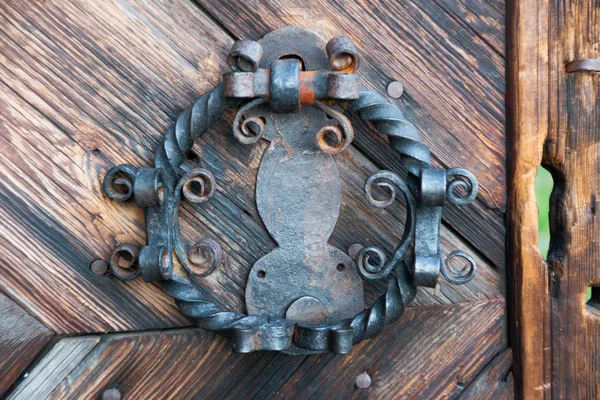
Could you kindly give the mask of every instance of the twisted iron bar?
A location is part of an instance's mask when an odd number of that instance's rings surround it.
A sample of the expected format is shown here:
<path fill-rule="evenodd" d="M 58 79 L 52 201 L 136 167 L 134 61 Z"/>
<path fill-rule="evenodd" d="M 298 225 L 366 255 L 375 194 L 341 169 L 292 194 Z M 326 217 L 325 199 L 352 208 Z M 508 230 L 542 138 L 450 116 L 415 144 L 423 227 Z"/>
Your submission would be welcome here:
<path fill-rule="evenodd" d="M 371 122 L 377 131 L 388 136 L 390 145 L 402 156 L 402 163 L 412 175 L 418 176 L 421 169 L 431 167 L 431 154 L 427 146 L 422 143 L 419 132 L 413 124 L 406 120 L 401 110 L 394 105 L 388 102 L 383 96 L 376 92 L 372 91 L 360 91 L 358 99 L 352 101 L 347 104 L 347 110 L 357 112 L 361 119 Z"/>
<path fill-rule="evenodd" d="M 385 326 L 397 320 L 403 313 L 407 304 L 413 300 L 416 294 L 416 287 L 413 282 L 405 262 L 398 268 L 396 277 L 390 280 L 386 292 L 369 308 L 358 314 L 354 318 L 341 321 L 335 324 L 325 325 L 310 325 L 299 323 L 294 327 L 294 322 L 285 320 L 270 324 L 265 317 L 257 316 L 249 316 L 244 313 L 229 311 L 205 298 L 199 286 L 190 282 L 163 281 L 162 286 L 174 299 L 181 313 L 194 320 L 198 327 L 206 330 L 217 331 L 232 337 L 234 349 L 238 352 L 246 353 L 258 350 L 285 350 L 290 348 L 292 344 L 301 349 L 309 351 L 330 351 L 337 354 L 345 354 L 351 351 L 353 345 L 378 335 Z"/>
<path fill-rule="evenodd" d="M 206 133 L 213 123 L 217 121 L 227 109 L 239 106 L 239 100 L 232 100 L 224 97 L 222 84 L 218 84 L 215 88 L 199 97 L 192 106 L 183 111 L 165 133 L 163 140 L 156 149 L 154 162 L 156 168 L 162 168 L 166 174 L 166 182 L 169 188 L 174 188 L 177 183 L 179 173 L 178 169 L 186 158 L 186 153 L 190 151 L 196 139 Z"/>

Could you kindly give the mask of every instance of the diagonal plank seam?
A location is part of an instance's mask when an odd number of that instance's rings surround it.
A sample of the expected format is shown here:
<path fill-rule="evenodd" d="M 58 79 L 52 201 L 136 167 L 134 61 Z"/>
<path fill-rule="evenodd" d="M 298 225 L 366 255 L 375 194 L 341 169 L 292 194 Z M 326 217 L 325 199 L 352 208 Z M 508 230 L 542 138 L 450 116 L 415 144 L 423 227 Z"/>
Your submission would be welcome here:
<path fill-rule="evenodd" d="M 100 335 L 95 334 L 71 336 L 61 336 L 58 338 L 100 337 L 99 341 L 87 354 L 80 362 L 72 367 L 70 371 L 62 381 L 56 382 L 53 392 L 54 394 L 61 383 L 68 381 L 71 382 L 76 379 L 79 373 L 83 372 L 82 368 L 88 362 L 97 358 L 97 353 L 102 352 L 109 344 L 121 339 L 129 339 L 137 337 L 144 337 L 167 332 L 174 334 L 197 331 L 205 332 L 193 326 L 192 328 L 179 328 L 156 330 L 121 333 L 115 333 Z M 422 310 L 440 308 L 449 310 L 458 307 L 462 305 L 443 305 L 439 306 L 413 307 L 412 310 L 418 309 Z M 478 365 L 476 371 L 470 373 L 468 382 L 472 382 L 478 375 L 477 371 L 481 371 L 489 364 L 489 360 L 482 365 Z M 479 306 L 486 304 L 504 304 L 504 299 L 497 299 L 493 300 L 477 301 Z M 328 364 L 339 358 L 329 354 L 328 360 L 321 366 L 321 370 L 325 369 Z M 318 387 L 312 387 L 313 395 L 326 383 L 326 381 L 319 383 Z M 255 396 L 259 396 L 262 390 L 268 383 L 260 386 Z M 385 357 L 385 355 L 380 355 L 379 357 L 369 362 L 375 365 L 381 357 Z M 258 361 L 258 357 L 248 356 L 244 358 L 251 359 L 255 362 Z M 292 377 L 290 375 L 278 388 L 283 388 L 285 383 Z M 491 360 L 499 349 L 492 354 L 485 355 Z M 212 337 L 217 344 L 217 335 L 208 335 Z M 306 357 L 300 365 L 304 364 L 309 357 Z M 365 346 L 369 346 L 371 342 L 366 342 Z M 295 366 L 296 371 L 300 366 Z M 346 361 L 350 362 L 353 360 L 349 359 Z M 468 387 L 468 383 L 464 386 Z M 368 351 L 364 348 L 363 351 Z"/>
<path fill-rule="evenodd" d="M 199 9 L 199 11 L 205 15 L 220 29 L 224 32 L 232 39 L 235 41 L 240 39 L 217 18 L 207 9 L 201 4 L 195 0 L 190 0 L 190 3 Z"/>

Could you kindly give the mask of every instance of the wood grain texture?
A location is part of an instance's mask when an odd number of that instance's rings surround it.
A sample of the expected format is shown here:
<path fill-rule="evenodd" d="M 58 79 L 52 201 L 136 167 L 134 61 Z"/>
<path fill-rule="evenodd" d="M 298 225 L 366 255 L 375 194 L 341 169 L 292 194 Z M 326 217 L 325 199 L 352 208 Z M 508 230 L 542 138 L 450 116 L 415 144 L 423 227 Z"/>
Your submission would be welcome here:
<path fill-rule="evenodd" d="M 6 296 L 0 292 L 0 397 L 4 394 L 19 377 L 35 357 L 43 348 L 48 342 L 53 335 L 53 333 Z"/>
<path fill-rule="evenodd" d="M 151 164 L 152 148 L 174 116 L 219 79 L 231 40 L 193 6 L 184 2 L 147 4 L 137 1 L 110 3 L 103 7 L 81 0 L 69 2 L 36 4 L 9 2 L 0 6 L 4 35 L 0 35 L 3 56 L 0 71 L 2 129 L 0 133 L 0 169 L 5 172 L 0 209 L 6 244 L 0 251 L 3 258 L 24 265 L 18 272 L 8 269 L 0 283 L 3 289 L 22 299 L 32 313 L 58 333 L 98 332 L 161 328 L 190 324 L 176 310 L 171 299 L 157 287 L 138 282 L 123 283 L 91 274 L 88 264 L 97 257 L 107 258 L 113 246 L 125 242 L 144 243 L 143 213 L 132 205 L 112 202 L 101 193 L 100 184 L 105 171 L 113 165 L 125 162 L 143 166 Z M 218 184 L 216 196 L 201 207 L 184 205 L 181 215 L 183 236 L 193 242 L 203 237 L 214 237 L 227 254 L 221 270 L 201 282 L 210 297 L 231 309 L 244 311 L 243 290 L 249 269 L 255 261 L 275 247 L 256 211 L 254 196 L 256 173 L 265 143 L 249 148 L 236 142 L 230 133 L 231 114 L 196 144 L 195 150 L 203 165 L 214 173 Z M 383 211 L 369 206 L 362 191 L 365 180 L 380 167 L 356 148 L 336 158 L 343 179 L 344 200 L 338 225 L 330 243 L 344 250 L 353 242 L 381 246 L 389 254 L 399 241 L 404 223 L 404 207 L 400 204 Z M 445 253 L 462 248 L 474 253 L 480 269 L 476 280 L 457 288 L 442 281 L 436 290 L 420 289 L 415 305 L 446 304 L 499 297 L 500 277 L 488 261 L 446 227 L 442 228 L 442 242 Z M 366 297 L 368 305 L 386 288 L 384 283 L 367 285 Z M 357 133 L 357 137 L 375 137 L 370 130 Z M 469 218 L 469 209 L 459 210 L 464 219 Z M 131 32 L 130 24 L 145 34 Z"/>
<path fill-rule="evenodd" d="M 208 18 L 187 1 L 155 3 L 135 2 L 9 2 L 0 3 L 0 81 L 1 101 L 0 148 L 2 237 L 4 244 L 0 249 L 2 259 L 0 288 L 23 301 L 29 311 L 58 333 L 95 332 L 157 328 L 181 325 L 187 323 L 160 288 L 138 282 L 126 285 L 110 279 L 96 277 L 89 270 L 89 263 L 99 257 L 105 259 L 119 242 L 143 242 L 142 212 L 132 207 L 118 207 L 101 194 L 101 180 L 107 169 L 118 163 L 150 164 L 155 143 L 175 115 L 196 96 L 215 85 L 224 66 L 223 56 L 233 42 Z"/>
<path fill-rule="evenodd" d="M 125 399 L 156 399 L 221 398 L 226 399 L 265 398 L 373 398 L 400 399 L 457 397 L 501 348 L 502 319 L 504 304 L 503 300 L 489 300 L 467 304 L 409 309 L 400 321 L 377 338 L 359 345 L 350 355 L 342 356 L 327 354 L 302 357 L 270 353 L 246 355 L 232 354 L 226 339 L 197 329 L 174 330 L 152 333 L 118 334 L 106 335 L 64 379 L 43 382 L 45 387 L 55 386 L 49 398 L 72 399 L 98 398 L 105 389 L 117 385 Z M 374 381 L 369 389 L 358 389 L 354 384 L 357 376 L 366 370 Z M 29 386 L 37 385 L 34 379 L 27 382 Z"/>
<path fill-rule="evenodd" d="M 495 51 L 503 57 L 505 53 L 505 41 L 506 37 L 505 28 L 505 21 L 506 5 L 504 0 L 495 1 L 477 0 L 434 0 L 438 5 L 446 10 L 455 19 L 459 25 L 465 25 L 473 31 Z"/>
<path fill-rule="evenodd" d="M 548 136 L 544 145 L 543 165 L 552 173 L 555 184 L 550 203 L 550 218 L 551 242 L 548 256 L 551 321 L 552 387 L 551 394 L 553 398 L 600 398 L 600 352 L 598 340 L 600 333 L 600 311 L 592 304 L 586 308 L 585 302 L 587 287 L 592 286 L 600 287 L 600 222 L 598 215 L 600 200 L 600 75 L 589 73 L 566 73 L 565 63 L 575 60 L 600 57 L 600 2 L 591 0 L 581 1 L 551 2 L 549 16 L 549 64 L 550 120 Z"/>
<path fill-rule="evenodd" d="M 46 399 L 55 388 L 55 383 L 63 380 L 90 352 L 100 342 L 100 336 L 87 336 L 81 337 L 64 338 L 57 342 L 47 354 L 39 361 L 28 375 L 9 396 L 8 399 L 15 400 Z"/>
<path fill-rule="evenodd" d="M 271 0 L 259 2 L 239 2 L 198 0 L 200 4 L 238 38 L 258 39 L 271 30 L 286 25 L 304 26 L 328 38 L 338 35 L 351 36 L 361 53 L 360 84 L 383 93 L 391 80 L 401 80 L 406 90 L 400 100 L 391 99 L 420 130 L 424 141 L 432 151 L 435 165 L 468 168 L 476 175 L 480 183 L 480 194 L 477 201 L 465 208 L 446 206 L 443 219 L 484 254 L 498 268 L 504 268 L 505 150 L 504 123 L 504 58 L 482 36 L 483 24 L 492 32 L 500 29 L 503 13 L 493 6 L 482 6 L 482 2 L 471 0 L 454 3 L 427 1 L 355 1 L 349 2 L 327 1 Z M 382 137 L 372 134 L 366 124 L 357 124 L 358 130 L 367 133 L 356 137 L 354 145 L 384 169 L 402 170 L 397 156 Z M 472 25 L 480 24 L 476 31 Z"/>
<path fill-rule="evenodd" d="M 510 371 L 512 364 L 512 349 L 507 349 L 493 359 L 477 377 L 461 394 L 457 399 L 464 400 L 470 399 L 474 400 L 509 399 L 514 399 L 514 387 L 513 376 Z"/>
<path fill-rule="evenodd" d="M 542 157 L 543 145 L 548 132 L 549 96 L 548 55 L 548 1 L 526 0 L 509 1 L 509 44 L 508 48 L 509 62 L 509 90 L 510 152 L 508 173 L 509 181 L 509 232 L 508 236 L 510 287 L 509 315 L 511 346 L 514 352 L 516 387 L 517 396 L 528 399 L 541 398 L 550 391 L 550 366 L 548 280 L 546 265 L 538 250 L 538 211 L 535 190 L 535 179 Z"/>
<path fill-rule="evenodd" d="M 510 10 L 513 27 L 510 47 L 510 95 L 512 129 L 511 133 L 513 156 L 509 170 L 511 181 L 509 188 L 510 228 L 509 243 L 514 263 L 514 294 L 512 311 L 515 323 L 513 327 L 516 364 L 517 393 L 525 398 L 598 398 L 600 394 L 600 373 L 597 337 L 600 332 L 600 316 L 594 300 L 586 307 L 586 293 L 588 286 L 600 286 L 600 226 L 597 215 L 599 194 L 600 98 L 598 75 L 589 73 L 566 73 L 566 64 L 574 60 L 599 57 L 600 27 L 600 6 L 597 1 L 560 2 L 522 0 L 512 2 Z M 533 192 L 535 175 L 540 162 L 553 174 L 554 184 L 550 205 L 551 244 L 546 265 L 537 251 L 537 208 Z"/>

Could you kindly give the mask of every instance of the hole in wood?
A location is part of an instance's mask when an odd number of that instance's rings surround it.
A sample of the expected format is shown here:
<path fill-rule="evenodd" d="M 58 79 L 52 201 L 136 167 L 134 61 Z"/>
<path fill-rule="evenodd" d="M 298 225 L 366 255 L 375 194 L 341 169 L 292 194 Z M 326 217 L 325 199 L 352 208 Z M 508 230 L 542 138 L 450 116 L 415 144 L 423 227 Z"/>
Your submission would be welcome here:
<path fill-rule="evenodd" d="M 587 288 L 586 297 L 586 306 L 588 312 L 596 312 L 596 313 L 600 312 L 600 286 L 591 286 Z"/>
<path fill-rule="evenodd" d="M 535 190 L 538 207 L 538 247 L 541 254 L 544 259 L 547 259 L 550 243 L 549 213 L 550 211 L 550 199 L 554 184 L 552 176 L 548 170 L 541 166 L 540 166 L 536 175 Z"/>

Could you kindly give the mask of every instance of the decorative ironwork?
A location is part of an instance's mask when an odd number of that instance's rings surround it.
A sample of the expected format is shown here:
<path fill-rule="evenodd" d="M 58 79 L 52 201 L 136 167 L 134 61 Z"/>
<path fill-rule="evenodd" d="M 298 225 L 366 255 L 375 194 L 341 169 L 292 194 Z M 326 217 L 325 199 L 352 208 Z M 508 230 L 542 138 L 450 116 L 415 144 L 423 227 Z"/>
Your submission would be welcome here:
<path fill-rule="evenodd" d="M 432 167 L 430 152 L 415 126 L 406 120 L 400 110 L 376 92 L 361 90 L 358 85 L 359 54 L 349 37 L 335 37 L 327 43 L 315 33 L 296 27 L 286 27 L 271 32 L 259 41 L 242 40 L 235 43 L 227 60 L 232 71 L 223 75 L 223 83 L 203 95 L 170 126 L 156 151 L 153 168 L 137 168 L 128 164 L 115 167 L 106 174 L 103 188 L 108 197 L 117 201 L 133 200 L 145 211 L 147 244 L 141 248 L 133 245 L 120 245 L 110 257 L 110 270 L 118 279 L 127 280 L 140 276 L 147 281 L 160 281 L 184 315 L 193 319 L 199 327 L 231 336 L 235 351 L 246 353 L 258 350 L 276 350 L 294 354 L 328 351 L 348 354 L 354 344 L 377 335 L 387 325 L 398 319 L 416 295 L 417 286 L 435 287 L 440 273 L 452 284 L 463 284 L 472 279 L 476 268 L 474 260 L 463 251 L 455 251 L 443 262 L 439 235 L 442 207 L 447 199 L 457 205 L 467 204 L 475 198 L 478 188 L 476 178 L 465 169 L 442 170 Z M 257 207 L 267 229 L 280 246 L 258 260 L 251 270 L 246 289 L 246 304 L 251 315 L 227 310 L 205 298 L 201 289 L 192 279 L 210 275 L 221 264 L 222 254 L 217 241 L 206 238 L 191 246 L 183 242 L 179 227 L 179 206 L 182 199 L 194 203 L 209 201 L 216 187 L 211 172 L 185 158 L 196 140 L 229 108 L 239 108 L 233 123 L 233 135 L 240 143 L 251 145 L 262 139 L 271 142 L 261 162 L 257 179 Z M 355 263 L 344 252 L 326 243 L 338 217 L 342 194 L 338 170 L 331 156 L 347 149 L 354 137 L 352 125 L 343 111 L 353 112 L 389 138 L 390 146 L 397 151 L 409 174 L 406 180 L 391 171 L 381 171 L 368 178 L 365 187 L 366 199 L 376 207 L 388 207 L 400 194 L 407 207 L 406 223 L 401 241 L 390 260 L 376 247 L 363 248 L 357 253 Z M 388 279 L 387 291 L 369 308 L 365 309 L 361 278 L 367 280 Z M 447 266 L 455 256 L 469 261 L 468 272 L 452 273 Z M 376 187 L 388 190 L 388 199 L 375 199 L 372 193 Z"/>

